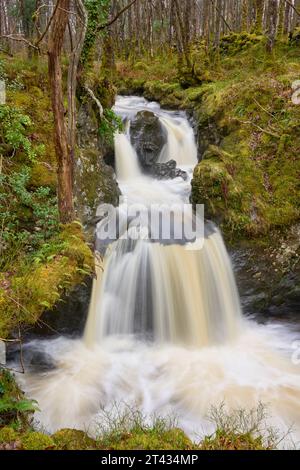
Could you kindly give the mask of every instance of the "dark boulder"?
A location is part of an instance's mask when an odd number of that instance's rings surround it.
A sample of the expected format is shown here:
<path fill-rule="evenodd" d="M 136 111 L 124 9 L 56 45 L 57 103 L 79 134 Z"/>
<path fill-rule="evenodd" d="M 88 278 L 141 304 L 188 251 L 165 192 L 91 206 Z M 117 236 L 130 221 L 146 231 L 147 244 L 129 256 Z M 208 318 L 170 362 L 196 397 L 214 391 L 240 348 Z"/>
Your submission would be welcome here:
<path fill-rule="evenodd" d="M 166 163 L 156 163 L 149 167 L 149 174 L 150 174 L 157 179 L 173 179 L 179 177 L 184 178 L 182 179 L 187 180 L 188 176 L 188 174 L 184 171 L 176 167 L 177 164 L 175 160 L 171 160 Z"/>
<path fill-rule="evenodd" d="M 156 163 L 163 148 L 166 142 L 166 137 L 165 132 L 157 116 L 152 111 L 141 111 L 136 116 L 135 120 L 131 122 L 131 141 L 138 154 L 142 167 L 146 169 Z"/>

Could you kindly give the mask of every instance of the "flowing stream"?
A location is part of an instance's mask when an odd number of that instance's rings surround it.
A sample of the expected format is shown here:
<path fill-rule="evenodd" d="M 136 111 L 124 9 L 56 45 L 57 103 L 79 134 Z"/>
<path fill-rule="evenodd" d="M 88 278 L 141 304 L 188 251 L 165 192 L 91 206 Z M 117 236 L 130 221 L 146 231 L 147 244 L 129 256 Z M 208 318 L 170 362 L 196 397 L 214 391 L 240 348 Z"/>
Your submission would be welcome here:
<path fill-rule="evenodd" d="M 192 437 L 212 432 L 215 426 L 208 417 L 212 407 L 225 405 L 228 410 L 237 408 L 252 409 L 262 403 L 266 405 L 270 416 L 268 423 L 277 427 L 283 434 L 293 425 L 293 440 L 299 440 L 300 410 L 300 388 L 299 367 L 292 362 L 293 334 L 284 328 L 276 325 L 260 325 L 243 317 L 231 264 L 219 230 L 211 223 L 205 223 L 203 247 L 199 245 L 199 239 L 178 239 L 173 235 L 182 225 L 183 218 L 189 200 L 192 171 L 197 162 L 197 152 L 193 131 L 184 113 L 167 112 L 154 103 L 135 97 L 119 97 L 114 110 L 127 122 L 125 134 L 116 134 L 115 141 L 116 171 L 123 197 L 117 212 L 120 228 L 119 239 L 108 244 L 104 258 L 104 270 L 97 261 L 97 276 L 94 281 L 89 313 L 83 337 L 76 340 L 63 337 L 52 340 L 33 340 L 27 347 L 46 355 L 53 367 L 44 371 L 28 371 L 20 380 L 26 393 L 37 400 L 41 411 L 35 417 L 49 432 L 68 427 L 86 429 L 92 434 L 96 434 L 102 411 L 128 406 L 141 410 L 147 416 L 175 417 L 179 426 Z M 130 141 L 130 123 L 141 110 L 150 110 L 158 116 L 166 136 L 166 142 L 159 157 L 159 163 L 167 162 L 171 156 L 188 175 L 187 179 L 158 180 L 143 174 L 139 164 L 139 158 Z M 173 230 L 169 239 L 164 238 L 159 230 L 154 238 L 148 223 L 129 218 L 125 208 L 132 204 L 141 204 L 148 209 L 161 203 L 175 206 Z"/>

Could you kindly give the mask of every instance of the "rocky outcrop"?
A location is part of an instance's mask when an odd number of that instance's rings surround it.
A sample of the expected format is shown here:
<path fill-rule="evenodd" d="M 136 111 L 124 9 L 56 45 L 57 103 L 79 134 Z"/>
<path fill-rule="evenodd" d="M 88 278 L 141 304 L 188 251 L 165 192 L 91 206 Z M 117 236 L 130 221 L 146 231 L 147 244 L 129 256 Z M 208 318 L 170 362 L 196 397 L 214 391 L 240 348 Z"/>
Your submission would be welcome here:
<path fill-rule="evenodd" d="M 258 244 L 253 242 L 243 243 L 231 250 L 231 253 L 233 261 L 244 313 L 254 315 L 263 322 L 266 318 L 272 318 L 294 321 L 297 317 L 298 308 L 300 300 L 300 224 L 294 226 L 283 235 L 273 234 L 272 241 L 266 244 Z"/>
<path fill-rule="evenodd" d="M 134 121 L 131 122 L 131 141 L 136 150 L 143 168 L 148 171 L 151 166 L 157 162 L 160 154 L 166 141 L 166 136 L 158 117 L 153 113 L 149 111 L 140 111 L 137 115 Z"/>
<path fill-rule="evenodd" d="M 113 168 L 106 164 L 104 158 L 111 150 L 110 146 L 103 142 L 99 134 L 98 129 L 99 124 L 96 112 L 91 102 L 81 104 L 78 115 L 78 154 L 76 159 L 75 172 L 75 200 L 77 213 L 84 224 L 90 226 L 94 225 L 96 210 L 99 204 L 104 203 L 108 203 L 115 206 L 118 205 L 120 192 L 114 173 Z"/>
<path fill-rule="evenodd" d="M 178 168 L 177 169 L 177 164 L 175 160 L 171 160 L 165 163 L 156 163 L 149 167 L 149 172 L 154 178 L 159 179 L 173 179 L 179 177 L 180 177 L 185 180 L 187 180 L 188 176 L 188 174 L 184 171 Z"/>

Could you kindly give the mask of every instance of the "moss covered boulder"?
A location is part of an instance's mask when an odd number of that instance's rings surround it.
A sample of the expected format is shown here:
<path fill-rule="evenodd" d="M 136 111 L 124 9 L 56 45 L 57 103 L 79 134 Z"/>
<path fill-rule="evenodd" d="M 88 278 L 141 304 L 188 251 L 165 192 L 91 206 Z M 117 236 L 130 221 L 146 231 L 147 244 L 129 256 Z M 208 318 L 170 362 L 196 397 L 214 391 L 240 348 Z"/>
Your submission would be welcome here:
<path fill-rule="evenodd" d="M 167 430 L 161 430 L 154 428 L 149 430 L 143 429 L 138 429 L 126 432 L 117 436 L 113 435 L 108 439 L 99 442 L 99 446 L 102 448 L 114 450 L 189 450 L 195 448 L 194 444 L 191 442 L 182 430 L 175 428 Z"/>
<path fill-rule="evenodd" d="M 63 429 L 58 431 L 52 435 L 52 439 L 55 444 L 57 450 L 79 450 L 77 449 L 86 450 L 92 450 L 96 448 L 96 441 L 91 438 L 84 432 L 79 430 L 69 429 Z"/>
<path fill-rule="evenodd" d="M 119 198 L 121 194 L 113 168 L 106 164 L 100 152 L 92 148 L 81 149 L 76 162 L 75 181 L 75 203 L 78 216 L 84 224 L 94 226 L 97 207 L 101 204 L 106 203 L 115 206 L 119 205 Z"/>

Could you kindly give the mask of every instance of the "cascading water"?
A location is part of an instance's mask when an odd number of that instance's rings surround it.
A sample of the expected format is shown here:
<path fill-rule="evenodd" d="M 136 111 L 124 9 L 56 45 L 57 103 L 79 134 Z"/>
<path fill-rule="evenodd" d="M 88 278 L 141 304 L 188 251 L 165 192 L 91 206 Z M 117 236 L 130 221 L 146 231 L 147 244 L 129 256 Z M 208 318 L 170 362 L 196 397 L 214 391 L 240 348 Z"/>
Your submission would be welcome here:
<path fill-rule="evenodd" d="M 118 210 L 118 218 L 122 220 L 120 238 L 109 245 L 104 258 L 104 270 L 96 263 L 97 277 L 94 282 L 89 314 L 83 340 L 73 340 L 64 338 L 48 341 L 33 341 L 27 346 L 49 356 L 54 365 L 52 370 L 40 373 L 28 371 L 21 380 L 26 393 L 38 401 L 41 410 L 35 417 L 50 431 L 65 427 L 87 429 L 92 434 L 97 432 L 97 421 L 101 420 L 100 408 L 110 409 L 116 403 L 138 407 L 145 415 L 176 416 L 179 425 L 191 436 L 213 432 L 212 425 L 207 418 L 210 408 L 224 403 L 228 409 L 257 407 L 260 402 L 265 403 L 271 416 L 269 424 L 277 426 L 283 433 L 294 424 L 294 440 L 299 438 L 300 411 L 299 407 L 300 391 L 299 371 L 290 358 L 293 336 L 284 328 L 272 325 L 259 325 L 242 317 L 237 290 L 229 258 L 219 231 L 212 225 L 206 224 L 203 249 L 197 249 L 197 239 L 191 242 L 140 237 L 123 239 L 121 235 L 149 232 L 147 223 L 136 225 L 135 220 L 128 220 L 125 209 L 126 204 L 144 203 L 149 209 L 154 203 L 176 204 L 174 228 L 182 223 L 183 203 L 188 202 L 190 191 L 190 180 L 177 179 L 161 181 L 142 175 L 136 152 L 131 146 L 129 132 L 115 136 L 117 174 L 124 199 Z M 160 156 L 161 161 L 176 157 L 190 176 L 196 157 L 196 148 L 191 129 L 184 115 L 161 110 L 157 103 L 148 103 L 143 98 L 124 98 L 117 100 L 116 112 L 130 121 L 139 110 L 149 109 L 158 115 L 167 135 L 167 142 Z"/>
<path fill-rule="evenodd" d="M 195 141 L 193 131 L 189 125 L 187 120 L 183 118 L 171 119 L 169 117 L 161 116 L 160 121 L 167 134 L 167 142 L 162 150 L 159 158 L 159 162 L 164 163 L 172 158 L 177 162 L 178 166 L 187 165 L 195 166 L 197 162 L 197 149 L 195 145 Z"/>
<path fill-rule="evenodd" d="M 141 171 L 139 167 L 138 158 L 136 153 L 130 142 L 130 120 L 128 123 L 128 130 L 127 134 L 117 133 L 114 140 L 115 147 L 116 169 L 118 177 L 120 181 L 136 178 L 141 175 Z M 126 159 L 123 157 L 126 156 Z"/>

